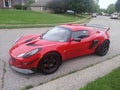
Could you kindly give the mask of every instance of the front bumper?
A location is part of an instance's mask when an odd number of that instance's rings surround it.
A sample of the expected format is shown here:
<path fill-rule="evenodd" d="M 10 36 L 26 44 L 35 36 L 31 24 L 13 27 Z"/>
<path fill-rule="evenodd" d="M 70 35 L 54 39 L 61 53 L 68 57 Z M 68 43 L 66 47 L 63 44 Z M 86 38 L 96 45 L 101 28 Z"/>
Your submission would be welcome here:
<path fill-rule="evenodd" d="M 30 69 L 25 69 L 19 68 L 12 66 L 11 67 L 12 69 L 20 73 L 27 74 L 32 74 L 36 73 L 37 70 L 33 69 L 34 70 Z"/>
<path fill-rule="evenodd" d="M 18 60 L 12 57 L 10 57 L 9 62 L 10 67 L 14 70 L 20 73 L 27 74 L 33 74 L 37 72 L 37 68 L 35 66 L 37 65 L 34 63 L 38 63 L 36 62 L 37 60 L 38 59 L 34 60 L 34 62 L 24 65 L 21 61 L 20 63 L 20 60 Z"/>

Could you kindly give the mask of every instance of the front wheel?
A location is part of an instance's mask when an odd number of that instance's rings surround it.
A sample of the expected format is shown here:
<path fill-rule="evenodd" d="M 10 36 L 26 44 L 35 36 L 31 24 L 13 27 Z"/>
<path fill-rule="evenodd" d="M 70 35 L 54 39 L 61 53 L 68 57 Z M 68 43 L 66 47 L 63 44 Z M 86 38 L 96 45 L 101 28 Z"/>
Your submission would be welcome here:
<path fill-rule="evenodd" d="M 109 40 L 105 40 L 100 46 L 99 45 L 95 52 L 97 55 L 102 56 L 106 55 L 109 49 L 110 40 L 109 42 Z"/>
<path fill-rule="evenodd" d="M 41 73 L 42 72 L 44 74 L 50 74 L 55 72 L 59 67 L 61 63 L 61 59 L 59 55 L 56 53 L 49 53 L 47 54 L 41 59 L 38 67 Z"/>

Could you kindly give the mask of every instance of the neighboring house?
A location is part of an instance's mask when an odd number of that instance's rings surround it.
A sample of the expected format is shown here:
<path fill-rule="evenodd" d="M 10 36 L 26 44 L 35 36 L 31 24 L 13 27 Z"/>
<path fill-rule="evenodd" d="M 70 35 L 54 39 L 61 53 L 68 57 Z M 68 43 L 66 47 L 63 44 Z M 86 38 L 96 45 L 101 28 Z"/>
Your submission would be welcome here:
<path fill-rule="evenodd" d="M 36 2 L 30 5 L 31 9 L 31 10 L 36 11 L 51 12 L 54 12 L 52 10 L 47 7 L 48 3 L 52 1 L 53 0 L 35 0 Z"/>
<path fill-rule="evenodd" d="M 13 8 L 15 4 L 16 5 L 25 5 L 27 2 L 27 0 L 0 0 L 0 8 Z"/>

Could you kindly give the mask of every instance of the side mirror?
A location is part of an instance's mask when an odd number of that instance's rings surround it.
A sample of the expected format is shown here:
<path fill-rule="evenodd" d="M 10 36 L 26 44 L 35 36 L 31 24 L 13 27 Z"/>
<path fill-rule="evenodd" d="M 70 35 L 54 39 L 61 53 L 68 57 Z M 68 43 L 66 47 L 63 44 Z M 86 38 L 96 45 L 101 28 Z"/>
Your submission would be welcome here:
<path fill-rule="evenodd" d="M 73 38 L 72 41 L 75 41 L 80 42 L 81 40 L 81 38 Z"/>

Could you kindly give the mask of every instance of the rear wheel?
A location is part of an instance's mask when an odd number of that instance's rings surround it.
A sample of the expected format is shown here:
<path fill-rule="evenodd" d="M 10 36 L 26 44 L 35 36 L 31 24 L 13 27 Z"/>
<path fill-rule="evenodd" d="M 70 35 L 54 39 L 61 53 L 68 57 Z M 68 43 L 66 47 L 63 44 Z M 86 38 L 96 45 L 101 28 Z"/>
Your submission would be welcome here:
<path fill-rule="evenodd" d="M 50 74 L 55 72 L 59 67 L 61 63 L 61 59 L 59 55 L 56 53 L 49 53 L 47 54 L 40 60 L 39 67 L 38 67 L 41 73 L 42 72 L 44 74 Z"/>
<path fill-rule="evenodd" d="M 106 55 L 109 49 L 110 40 L 109 42 L 109 40 L 105 40 L 100 46 L 99 45 L 95 52 L 97 55 L 102 56 Z"/>

